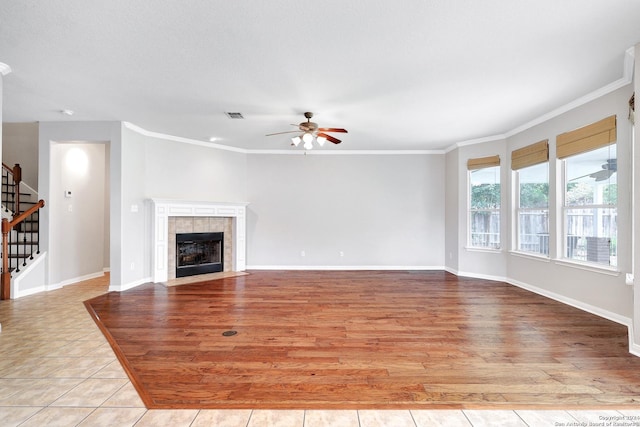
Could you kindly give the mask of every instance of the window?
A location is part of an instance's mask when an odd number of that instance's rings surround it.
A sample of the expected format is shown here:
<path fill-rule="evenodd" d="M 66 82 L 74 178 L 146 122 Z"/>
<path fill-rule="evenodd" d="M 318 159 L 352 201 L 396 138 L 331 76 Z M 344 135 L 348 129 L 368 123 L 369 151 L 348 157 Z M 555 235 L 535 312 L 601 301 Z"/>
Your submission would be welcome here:
<path fill-rule="evenodd" d="M 501 196 L 500 175 L 499 156 L 477 159 L 471 159 L 468 164 L 469 172 L 469 184 L 470 206 L 469 220 L 470 238 L 469 243 L 470 247 L 494 249 L 500 249 L 500 210 Z"/>
<path fill-rule="evenodd" d="M 516 250 L 549 256 L 549 207 L 548 198 L 549 192 L 548 139 L 539 142 L 513 151 L 511 155 L 511 167 L 515 172 L 515 180 L 517 192 L 516 205 L 516 217 L 515 222 L 517 227 L 516 240 Z"/>
<path fill-rule="evenodd" d="M 549 191 L 548 162 L 519 169 L 516 174 L 518 192 L 517 223 L 518 230 L 517 237 L 517 250 L 549 256 L 549 210 L 548 197 Z"/>
<path fill-rule="evenodd" d="M 557 154 L 563 163 L 563 256 L 567 259 L 608 266 L 617 266 L 617 169 L 616 130 L 616 116 L 611 116 L 594 124 L 557 136 Z"/>
<path fill-rule="evenodd" d="M 616 144 L 569 157 L 564 160 L 565 174 L 565 199 L 564 203 L 565 245 L 565 257 L 569 259 L 617 266 L 617 173 Z"/>

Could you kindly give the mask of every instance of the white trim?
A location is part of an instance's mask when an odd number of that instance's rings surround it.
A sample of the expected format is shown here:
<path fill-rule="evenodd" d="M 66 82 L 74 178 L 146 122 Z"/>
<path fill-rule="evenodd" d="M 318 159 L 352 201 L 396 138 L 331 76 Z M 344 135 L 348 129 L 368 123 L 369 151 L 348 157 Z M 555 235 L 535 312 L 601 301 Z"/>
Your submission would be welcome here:
<path fill-rule="evenodd" d="M 603 266 L 598 266 L 594 264 L 575 261 L 567 259 L 553 259 L 553 262 L 558 265 L 566 267 L 579 269 L 602 274 L 613 276 L 620 276 L 621 272 L 619 270 L 610 268 Z"/>
<path fill-rule="evenodd" d="M 4 76 L 5 75 L 9 74 L 12 71 L 9 65 L 0 62 L 0 75 Z"/>
<path fill-rule="evenodd" d="M 247 153 L 248 150 L 210 142 L 206 142 L 188 138 L 175 136 L 146 130 L 129 122 L 122 122 L 126 128 L 142 135 L 161 139 L 190 144 L 211 148 L 241 153 Z"/>
<path fill-rule="evenodd" d="M 38 293 L 45 291 L 47 289 L 44 285 L 22 291 L 20 289 L 20 285 L 22 280 L 38 265 L 43 262 L 46 258 L 47 252 L 43 250 L 40 254 L 34 255 L 34 259 L 30 261 L 28 265 L 19 272 L 16 276 L 12 278 L 10 286 L 11 286 L 11 298 L 14 299 Z"/>
<path fill-rule="evenodd" d="M 38 197 L 38 191 L 34 189 L 24 181 L 21 181 L 20 184 L 22 186 L 31 194 L 36 195 L 36 199 L 40 200 L 39 199 Z"/>
<path fill-rule="evenodd" d="M 547 256 L 540 254 L 540 255 L 532 252 L 528 252 L 512 250 L 513 251 L 508 251 L 509 255 L 512 255 L 518 257 L 535 260 L 544 262 L 548 263 L 552 261 L 549 256 Z"/>
<path fill-rule="evenodd" d="M 147 130 L 132 123 L 124 121 L 123 125 L 130 130 L 145 136 L 177 142 L 185 143 L 204 147 L 229 151 L 245 154 L 268 154 L 291 155 L 408 155 L 425 154 L 429 155 L 446 154 L 446 150 L 440 149 L 418 150 L 334 150 L 320 149 L 316 150 L 268 149 L 247 149 L 182 137 Z"/>
<path fill-rule="evenodd" d="M 470 252 L 476 252 L 493 253 L 498 254 L 506 252 L 501 248 L 491 248 L 467 246 L 465 246 L 464 249 Z"/>
<path fill-rule="evenodd" d="M 109 292 L 115 291 L 118 292 L 125 291 L 134 288 L 143 284 L 149 283 L 153 282 L 151 277 L 146 277 L 129 283 L 118 285 L 110 285 L 109 288 Z"/>
<path fill-rule="evenodd" d="M 633 321 L 632 319 L 604 309 L 558 294 L 557 293 L 510 278 L 465 272 L 460 272 L 445 266 L 445 270 L 458 276 L 468 277 L 503 282 L 551 299 L 570 306 L 617 323 L 627 327 L 628 331 L 629 352 L 634 355 L 640 357 L 640 345 L 633 342 Z"/>
<path fill-rule="evenodd" d="M 31 288 L 23 291 L 19 291 L 14 294 L 12 293 L 11 299 L 16 299 L 40 293 L 47 291 L 46 287 L 43 285 L 35 288 Z"/>
<path fill-rule="evenodd" d="M 103 269 L 103 273 L 109 273 L 110 271 L 110 267 L 104 267 Z"/>
<path fill-rule="evenodd" d="M 409 150 L 307 150 L 275 149 L 271 150 L 265 149 L 247 149 L 171 135 L 146 130 L 129 122 L 123 122 L 124 126 L 130 130 L 146 136 L 178 142 L 246 154 L 313 155 L 402 155 L 425 154 L 446 154 L 461 147 L 506 139 L 576 108 L 601 97 L 631 83 L 633 74 L 634 60 L 634 48 L 632 47 L 625 51 L 623 67 L 623 77 L 536 118 L 504 133 L 471 139 L 454 143 L 442 149 Z M 10 68 L 5 64 L 0 63 L 0 72 L 2 72 L 2 65 L 6 66 L 10 73 Z"/>
<path fill-rule="evenodd" d="M 443 270 L 446 268 L 442 266 L 392 266 L 370 265 L 247 265 L 246 270 L 304 270 L 327 271 L 333 270 L 340 271 L 365 271 L 369 270 L 374 271 L 400 271 L 404 270 L 423 271 Z"/>
<path fill-rule="evenodd" d="M 502 134 L 458 142 L 451 145 L 445 149 L 446 153 L 461 147 L 471 145 L 505 139 L 518 134 L 524 131 L 554 118 L 597 99 L 605 95 L 632 83 L 633 79 L 634 57 L 634 46 L 625 51 L 623 67 L 623 77 L 572 101 Z"/>
<path fill-rule="evenodd" d="M 232 271 L 244 271 L 246 267 L 246 207 L 249 203 L 238 203 L 157 199 L 153 198 L 148 200 L 151 205 L 152 219 L 152 227 L 151 231 L 152 241 L 151 249 L 152 253 L 152 281 L 157 283 L 168 281 L 168 218 L 172 216 L 191 217 L 222 217 L 233 218 L 233 247 L 234 253 Z"/>
<path fill-rule="evenodd" d="M 617 323 L 627 327 L 628 331 L 629 348 L 629 352 L 634 355 L 640 357 L 640 345 L 633 342 L 633 321 L 632 319 L 574 299 L 531 285 L 513 279 L 509 279 L 505 281 L 512 285 L 554 300 L 559 302 Z"/>
<path fill-rule="evenodd" d="M 456 273 L 452 273 L 459 276 L 487 280 L 507 283 L 507 278 L 505 277 L 500 276 L 488 275 L 485 274 L 468 272 L 459 271 Z"/>
<path fill-rule="evenodd" d="M 104 273 L 101 271 L 99 272 L 93 273 L 62 281 L 56 284 L 52 284 L 47 286 L 47 290 L 52 290 L 59 289 L 65 286 L 92 279 L 103 277 Z"/>
<path fill-rule="evenodd" d="M 291 155 L 425 155 L 441 155 L 446 154 L 446 150 L 437 149 L 431 150 L 328 150 L 324 149 L 312 150 L 280 150 L 274 149 L 270 150 L 262 149 L 247 149 L 246 154 L 268 154 Z"/>

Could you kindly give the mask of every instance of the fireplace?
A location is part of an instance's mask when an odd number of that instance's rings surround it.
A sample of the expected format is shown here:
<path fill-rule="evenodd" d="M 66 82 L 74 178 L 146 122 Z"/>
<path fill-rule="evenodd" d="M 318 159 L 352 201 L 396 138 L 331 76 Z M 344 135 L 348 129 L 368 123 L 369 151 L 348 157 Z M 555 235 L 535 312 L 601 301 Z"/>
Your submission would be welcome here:
<path fill-rule="evenodd" d="M 224 259 L 224 232 L 204 232 L 202 233 L 180 233 L 176 234 L 176 277 L 182 277 L 223 271 Z"/>

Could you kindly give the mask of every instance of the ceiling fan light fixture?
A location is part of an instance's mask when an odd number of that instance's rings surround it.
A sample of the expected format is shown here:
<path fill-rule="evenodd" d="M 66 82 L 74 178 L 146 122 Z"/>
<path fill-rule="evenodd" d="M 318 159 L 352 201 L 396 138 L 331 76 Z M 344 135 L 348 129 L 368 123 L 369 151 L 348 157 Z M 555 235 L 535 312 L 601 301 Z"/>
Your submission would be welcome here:
<path fill-rule="evenodd" d="M 314 147 L 313 146 L 311 139 L 310 138 L 307 142 L 306 140 L 303 146 L 306 150 L 310 150 Z"/>
<path fill-rule="evenodd" d="M 327 140 L 326 137 L 322 136 L 318 136 L 317 139 L 317 143 L 322 147 L 326 141 Z"/>
<path fill-rule="evenodd" d="M 292 143 L 297 147 L 301 141 L 301 138 L 298 136 L 296 136 L 292 138 Z"/>
<path fill-rule="evenodd" d="M 305 147 L 306 149 L 306 144 L 311 144 L 311 143 L 313 140 L 313 136 L 311 133 L 307 132 L 306 131 L 302 137 L 302 139 L 305 143 Z"/>

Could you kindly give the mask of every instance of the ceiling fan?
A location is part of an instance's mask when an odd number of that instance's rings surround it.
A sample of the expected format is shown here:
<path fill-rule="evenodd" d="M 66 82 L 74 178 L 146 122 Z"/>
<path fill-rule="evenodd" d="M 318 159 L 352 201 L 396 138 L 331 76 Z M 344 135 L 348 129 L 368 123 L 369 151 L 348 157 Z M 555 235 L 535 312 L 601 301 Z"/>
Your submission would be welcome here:
<path fill-rule="evenodd" d="M 304 117 L 308 120 L 299 124 L 292 124 L 292 126 L 297 126 L 299 130 L 280 132 L 265 135 L 270 136 L 292 133 L 299 133 L 299 135 L 292 138 L 292 145 L 297 146 L 302 140 L 304 143 L 304 148 L 308 150 L 313 148 L 312 142 L 314 138 L 321 147 L 327 141 L 337 144 L 341 143 L 341 140 L 334 137 L 325 132 L 336 133 L 348 133 L 347 129 L 339 128 L 330 128 L 324 127 L 320 128 L 317 123 L 310 121 L 313 116 L 313 112 L 305 112 Z"/>
<path fill-rule="evenodd" d="M 607 159 L 606 163 L 601 165 L 602 169 L 598 171 L 585 175 L 573 179 L 570 181 L 574 181 L 586 177 L 594 178 L 597 182 L 606 180 L 614 174 L 617 170 L 617 159 Z"/>

